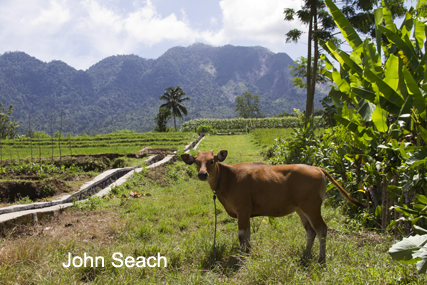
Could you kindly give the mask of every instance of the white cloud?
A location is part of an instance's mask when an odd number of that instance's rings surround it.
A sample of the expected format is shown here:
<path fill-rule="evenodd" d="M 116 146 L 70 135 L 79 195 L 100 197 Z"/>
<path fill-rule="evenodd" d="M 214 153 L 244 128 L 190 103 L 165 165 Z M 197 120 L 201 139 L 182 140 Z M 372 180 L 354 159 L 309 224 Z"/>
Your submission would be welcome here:
<path fill-rule="evenodd" d="M 1 7 L 3 12 L 0 15 L 1 33 L 11 35 L 15 37 L 19 37 L 22 35 L 39 34 L 42 32 L 45 34 L 57 32 L 60 27 L 70 19 L 70 13 L 67 7 L 60 1 L 38 1 L 42 3 L 36 3 L 36 1 L 15 0 L 13 1 L 5 1 Z"/>
<path fill-rule="evenodd" d="M 38 16 L 34 19 L 31 20 L 31 24 L 35 26 L 42 25 L 49 26 L 47 25 L 52 25 L 57 26 L 58 24 L 60 25 L 70 20 L 70 13 L 68 8 L 61 3 L 52 0 L 51 2 L 50 0 L 50 6 L 45 9 L 41 9 Z"/>
<path fill-rule="evenodd" d="M 89 17 L 85 20 L 86 24 L 81 28 L 88 29 L 86 28 L 95 29 L 107 29 L 113 32 L 119 33 L 123 29 L 123 25 L 121 17 L 113 10 L 102 6 L 97 2 L 92 0 L 91 1 L 83 2 L 83 6 L 87 7 Z"/>
<path fill-rule="evenodd" d="M 140 9 L 132 13 L 124 20 L 126 32 L 137 41 L 146 45 L 151 45 L 156 44 L 164 40 L 191 40 L 193 37 L 193 32 L 186 21 L 178 19 L 175 14 L 171 14 L 168 16 L 163 18 L 157 13 L 155 8 L 150 1 L 147 1 L 147 5 Z"/>
<path fill-rule="evenodd" d="M 192 21 L 189 9 L 185 9 L 185 4 L 191 5 L 191 1 L 183 0 L 181 9 L 164 12 L 164 7 L 155 5 L 157 0 L 136 1 L 131 0 L 1 0 L 2 12 L 0 16 L 0 52 L 20 50 L 45 61 L 56 59 L 62 60 L 74 67 L 84 69 L 109 55 L 137 53 L 144 57 L 158 56 L 168 48 L 177 45 L 188 45 L 198 41 L 217 45 L 243 42 L 265 46 L 273 50 L 284 46 L 285 32 L 299 24 L 283 22 L 283 12 L 284 6 L 299 8 L 301 0 L 296 0 L 288 3 L 278 0 L 261 1 L 257 0 L 223 0 L 219 2 L 221 14 L 210 16 L 206 28 Z M 177 0 L 162 0 L 163 5 L 168 2 Z"/>
<path fill-rule="evenodd" d="M 181 11 L 182 19 L 180 19 L 173 13 L 163 17 L 159 14 L 151 1 L 136 2 L 131 5 L 132 10 L 123 9 L 123 1 L 79 0 L 3 0 L 2 7 L 3 12 L 0 16 L 0 40 L 2 44 L 2 52 L 19 50 L 46 61 L 56 59 L 73 58 L 80 66 L 76 66 L 72 61 L 68 63 L 78 68 L 86 68 L 95 62 L 86 63 L 88 58 L 92 58 L 96 61 L 110 55 L 119 54 L 134 53 L 142 47 L 149 47 L 167 40 L 191 43 L 195 41 L 196 33 L 190 28 L 188 19 L 184 10 Z M 85 66 L 81 66 L 82 58 L 86 61 Z"/>
<path fill-rule="evenodd" d="M 237 40 L 243 40 L 258 41 L 268 43 L 283 43 L 286 32 L 295 27 L 301 26 L 297 21 L 293 22 L 285 22 L 283 14 L 284 8 L 300 8 L 301 4 L 300 0 L 291 1 L 286 3 L 280 0 L 260 1 L 234 0 L 222 0 L 220 4 L 222 11 L 223 28 L 218 32 L 214 33 L 207 31 L 202 33 L 204 38 L 214 44 L 222 44 Z"/>

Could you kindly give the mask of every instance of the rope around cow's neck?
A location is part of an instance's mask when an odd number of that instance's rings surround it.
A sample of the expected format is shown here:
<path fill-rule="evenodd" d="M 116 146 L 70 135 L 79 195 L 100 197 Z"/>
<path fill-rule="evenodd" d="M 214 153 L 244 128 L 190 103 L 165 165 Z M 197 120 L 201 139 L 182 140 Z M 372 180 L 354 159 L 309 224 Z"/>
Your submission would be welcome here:
<path fill-rule="evenodd" d="M 214 191 L 213 199 L 214 203 L 215 217 L 215 227 L 214 234 L 213 249 L 213 253 L 209 268 L 210 267 L 211 268 L 215 259 L 216 251 L 216 246 L 215 248 L 216 240 L 217 222 L 217 215 L 216 204 L 217 192 L 220 188 L 220 186 L 222 175 L 222 166 L 219 162 L 220 174 L 220 176 L 217 182 L 217 185 Z"/>
<path fill-rule="evenodd" d="M 214 192 L 213 199 L 214 203 L 215 215 L 215 229 L 214 233 L 213 248 L 213 253 L 211 261 L 209 267 L 212 268 L 215 258 L 216 253 L 215 242 L 216 244 L 216 239 L 217 223 L 217 219 L 216 202 L 216 192 Z"/>

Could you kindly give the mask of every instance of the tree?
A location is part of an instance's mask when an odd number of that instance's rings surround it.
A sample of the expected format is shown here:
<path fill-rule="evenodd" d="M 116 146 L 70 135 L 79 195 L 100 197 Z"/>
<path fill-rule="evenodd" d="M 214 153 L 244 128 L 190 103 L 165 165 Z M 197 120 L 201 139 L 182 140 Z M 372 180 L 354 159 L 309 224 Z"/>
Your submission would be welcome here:
<path fill-rule="evenodd" d="M 235 111 L 236 112 L 238 113 L 236 117 L 251 118 L 258 118 L 266 116 L 261 112 L 259 107 L 260 99 L 258 94 L 254 95 L 247 91 L 241 96 L 237 96 L 236 100 L 236 104 Z"/>
<path fill-rule="evenodd" d="M 291 75 L 293 75 L 292 81 L 294 86 L 300 88 L 307 88 L 307 80 L 303 80 L 307 78 L 307 58 L 303 57 L 299 57 L 294 63 L 296 65 L 290 66 L 288 66 L 288 69 L 292 69 L 291 71 Z M 321 59 L 318 64 L 318 72 L 316 76 L 316 83 L 323 84 L 331 80 L 320 71 L 325 69 L 325 67 L 324 63 Z"/>
<path fill-rule="evenodd" d="M 369 35 L 373 38 L 375 38 L 375 19 L 373 11 L 374 10 L 374 6 L 378 5 L 379 1 L 369 0 L 345 0 L 343 5 L 340 10 L 346 18 L 352 25 L 356 31 L 360 32 L 360 34 Z M 408 10 L 404 7 L 404 1 L 398 0 L 389 0 L 384 2 L 388 7 L 393 19 L 397 17 L 403 17 Z"/>
<path fill-rule="evenodd" d="M 157 125 L 154 130 L 154 131 L 161 132 L 166 132 L 167 128 L 167 123 L 171 117 L 172 115 L 172 114 L 171 110 L 165 107 L 161 107 L 159 108 L 159 112 L 157 115 L 154 119 Z"/>
<path fill-rule="evenodd" d="M 306 114 L 305 123 L 306 125 L 313 113 L 315 86 L 317 80 L 319 53 L 319 46 L 318 42 L 319 38 L 325 40 L 329 40 L 333 38 L 332 31 L 336 28 L 332 18 L 324 8 L 325 6 L 323 1 L 311 0 L 304 0 L 304 5 L 301 10 L 296 11 L 290 8 L 286 8 L 284 11 L 286 21 L 292 21 L 295 15 L 297 15 L 300 21 L 308 25 L 308 47 L 306 63 L 307 69 L 306 75 L 307 89 Z M 295 29 L 288 32 L 286 42 L 298 42 L 303 32 L 297 29 Z M 312 52 L 312 48 L 314 48 L 314 52 Z"/>
<path fill-rule="evenodd" d="M 1 102 L 0 105 L 0 139 L 3 139 L 7 137 L 12 137 L 16 135 L 16 132 L 19 126 L 18 121 L 17 123 L 11 115 L 13 111 L 13 105 L 10 105 L 10 106 L 7 112 L 6 112 L 5 108 Z"/>
<path fill-rule="evenodd" d="M 4 139 L 7 137 L 14 137 L 16 134 L 17 128 L 19 127 L 18 122 L 17 123 L 11 115 L 13 111 L 13 105 L 10 105 L 10 106 L 7 112 L 6 111 L 2 103 L 0 103 L 0 165 L 2 168 L 2 160 L 3 156 L 2 147 L 2 139 Z"/>
<path fill-rule="evenodd" d="M 167 87 L 165 92 L 164 94 L 160 96 L 160 100 L 166 100 L 167 102 L 161 105 L 160 108 L 165 107 L 171 110 L 174 118 L 174 123 L 175 131 L 177 130 L 176 123 L 176 117 L 183 119 L 183 115 L 187 115 L 188 113 L 186 108 L 182 103 L 183 101 L 190 100 L 190 98 L 188 97 L 182 97 L 186 95 L 185 94 L 182 89 L 182 88 L 178 86 L 174 88 L 172 87 Z"/>
<path fill-rule="evenodd" d="M 328 41 L 332 41 L 335 45 L 339 46 L 339 40 L 335 37 L 333 33 L 336 28 L 336 25 L 332 17 L 326 9 L 324 1 L 312 0 L 304 0 L 304 5 L 299 11 L 289 8 L 284 9 L 285 21 L 292 21 L 296 15 L 300 21 L 308 26 L 308 37 L 307 68 L 306 76 L 307 88 L 306 117 L 305 123 L 307 124 L 313 113 L 314 97 L 318 73 L 319 51 L 319 40 Z M 348 20 L 354 28 L 362 33 L 373 35 L 375 34 L 375 20 L 373 12 L 373 7 L 379 2 L 375 0 L 345 0 L 344 4 L 341 8 L 342 13 L 347 16 Z M 389 0 L 389 5 L 393 7 L 391 11 L 393 16 L 403 16 L 406 10 L 401 0 Z M 304 31 L 293 29 L 286 34 L 286 42 L 298 42 Z"/>

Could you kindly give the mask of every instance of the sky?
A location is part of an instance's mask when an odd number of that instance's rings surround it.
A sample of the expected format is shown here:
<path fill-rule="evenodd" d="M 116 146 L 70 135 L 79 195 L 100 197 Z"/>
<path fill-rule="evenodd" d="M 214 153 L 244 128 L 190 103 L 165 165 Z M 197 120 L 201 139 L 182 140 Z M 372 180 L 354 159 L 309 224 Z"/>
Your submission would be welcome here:
<path fill-rule="evenodd" d="M 0 0 L 0 53 L 22 51 L 45 62 L 60 60 L 77 69 L 85 70 L 105 58 L 113 55 L 134 54 L 149 59 L 157 58 L 174 46 L 188 46 L 197 42 L 208 44 L 214 46 L 232 45 L 247 46 L 263 46 L 276 53 L 281 52 L 287 53 L 294 60 L 300 56 L 306 56 L 307 46 L 303 38 L 298 44 L 286 42 L 286 33 L 293 28 L 307 29 L 298 22 L 284 22 L 283 8 L 300 9 L 302 0 L 137 0 Z"/>

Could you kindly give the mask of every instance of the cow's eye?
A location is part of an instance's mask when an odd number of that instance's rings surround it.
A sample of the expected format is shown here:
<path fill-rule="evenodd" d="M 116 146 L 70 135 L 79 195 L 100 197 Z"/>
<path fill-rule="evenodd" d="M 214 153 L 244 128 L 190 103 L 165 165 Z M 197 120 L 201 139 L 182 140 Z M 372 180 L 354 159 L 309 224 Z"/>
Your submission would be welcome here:
<path fill-rule="evenodd" d="M 214 159 L 213 159 L 209 162 L 212 164 L 214 164 Z"/>

